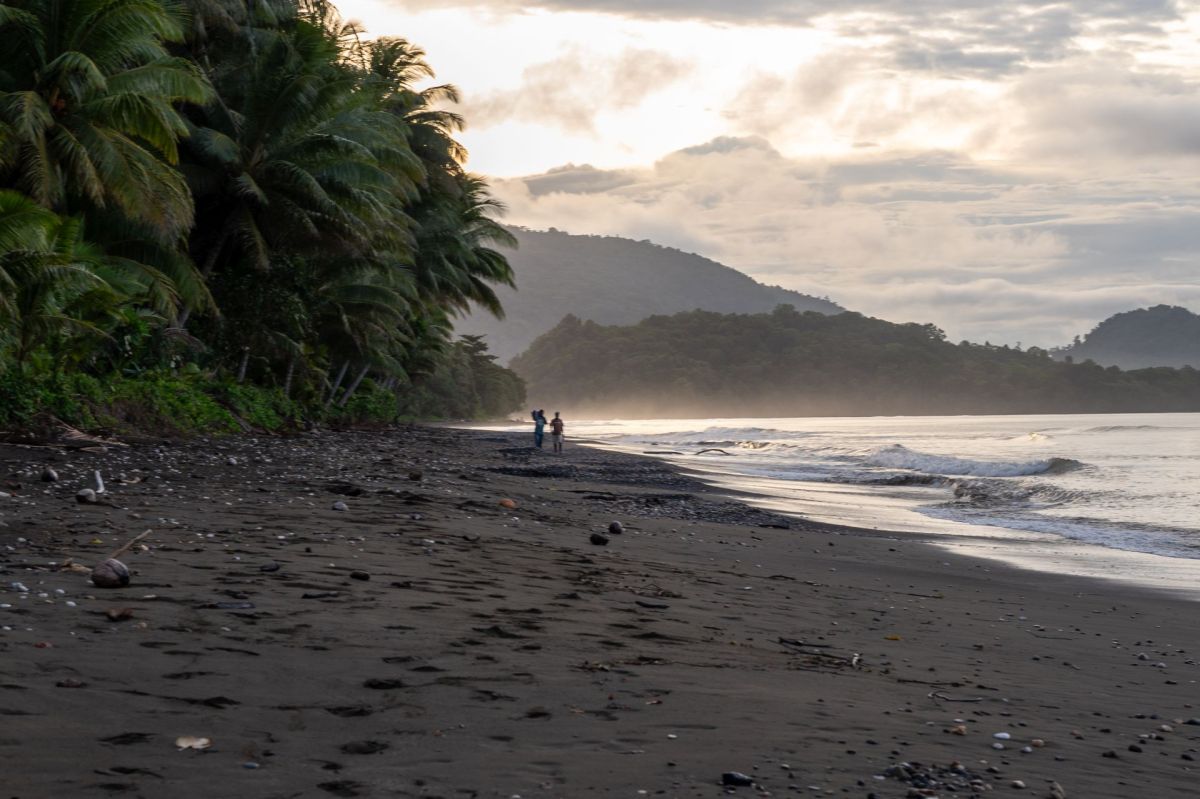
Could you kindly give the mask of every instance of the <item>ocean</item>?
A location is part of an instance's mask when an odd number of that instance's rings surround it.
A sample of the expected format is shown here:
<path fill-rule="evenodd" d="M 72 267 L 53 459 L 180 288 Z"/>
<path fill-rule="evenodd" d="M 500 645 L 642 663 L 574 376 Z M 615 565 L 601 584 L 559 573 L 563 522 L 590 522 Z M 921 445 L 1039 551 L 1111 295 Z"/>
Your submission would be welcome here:
<path fill-rule="evenodd" d="M 603 446 L 665 459 L 692 471 L 716 487 L 753 495 L 753 504 L 827 523 L 923 534 L 947 549 L 1049 572 L 1095 576 L 1200 593 L 1200 414 L 1084 415 L 568 421 L 568 439 L 590 439 Z"/>

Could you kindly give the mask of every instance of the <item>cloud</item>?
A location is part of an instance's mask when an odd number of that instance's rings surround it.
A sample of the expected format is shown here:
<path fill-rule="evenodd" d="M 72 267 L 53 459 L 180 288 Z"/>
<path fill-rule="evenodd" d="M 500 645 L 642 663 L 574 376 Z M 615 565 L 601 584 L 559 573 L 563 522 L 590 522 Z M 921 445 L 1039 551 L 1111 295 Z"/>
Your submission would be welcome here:
<path fill-rule="evenodd" d="M 832 298 L 850 308 L 897 321 L 933 321 L 955 338 L 1051 346 L 1065 343 L 1111 313 L 1164 302 L 1200 307 L 1200 289 L 1193 268 L 1200 251 L 1200 198 L 1182 173 L 1173 187 L 1161 178 L 1094 181 L 980 164 L 957 153 L 859 154 L 834 161 L 785 157 L 762 137 L 726 137 L 669 154 L 649 168 L 610 172 L 583 166 L 496 184 L 497 193 L 511 206 L 510 221 L 535 228 L 554 226 L 574 232 L 622 235 L 695 251 L 746 271 L 765 281 Z"/>
<path fill-rule="evenodd" d="M 888 47 L 897 68 L 936 72 L 960 76 L 1000 74 L 1063 58 L 1075 51 L 1074 39 L 1084 32 L 1113 37 L 1159 37 L 1168 25 L 1181 19 L 1192 4 L 1183 0 L 1028 0 L 1019 4 L 1000 4 L 987 0 L 857 0 L 834 4 L 821 0 L 570 0 L 409 0 L 404 6 L 411 10 L 457 6 L 495 13 L 519 14 L 534 11 L 604 13 L 632 19 L 663 21 L 698 21 L 731 26 L 779 26 L 832 28 L 848 38 L 881 37 L 892 40 Z"/>
<path fill-rule="evenodd" d="M 614 56 L 601 56 L 575 49 L 555 59 L 535 64 L 525 68 L 518 87 L 465 98 L 462 111 L 475 128 L 487 127 L 510 121 L 538 122 L 557 126 L 571 133 L 592 133 L 597 113 L 626 110 L 635 107 L 652 95 L 667 88 L 688 74 L 690 67 L 689 62 L 652 50 L 629 48 Z"/>

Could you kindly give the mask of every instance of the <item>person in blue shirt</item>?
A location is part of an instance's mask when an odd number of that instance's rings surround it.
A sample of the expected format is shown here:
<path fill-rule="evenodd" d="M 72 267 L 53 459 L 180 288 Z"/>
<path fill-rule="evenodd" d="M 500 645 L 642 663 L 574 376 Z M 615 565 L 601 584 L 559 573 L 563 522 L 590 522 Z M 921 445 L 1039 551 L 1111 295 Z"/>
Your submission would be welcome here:
<path fill-rule="evenodd" d="M 535 425 L 534 433 L 535 445 L 538 448 L 542 448 L 544 439 L 544 429 L 547 421 L 543 410 L 537 410 L 533 412 L 533 418 Z"/>

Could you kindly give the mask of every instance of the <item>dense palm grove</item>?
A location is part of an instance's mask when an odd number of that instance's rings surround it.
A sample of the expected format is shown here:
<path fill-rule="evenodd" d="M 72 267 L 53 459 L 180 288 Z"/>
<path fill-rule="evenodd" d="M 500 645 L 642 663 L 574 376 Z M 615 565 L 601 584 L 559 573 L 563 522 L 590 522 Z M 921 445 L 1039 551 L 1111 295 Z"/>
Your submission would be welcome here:
<path fill-rule="evenodd" d="M 1154 368 L 1126 371 L 1094 364 L 1057 362 L 1043 349 L 949 342 L 934 325 L 896 324 L 850 312 L 830 316 L 781 306 L 770 314 L 738 315 L 698 311 L 650 318 L 631 326 L 602 326 L 569 316 L 512 362 L 513 368 L 529 381 L 531 395 L 545 398 L 546 406 L 573 408 L 574 412 L 632 417 L 729 417 L 766 416 L 1200 411 L 1200 370 Z"/>
<path fill-rule="evenodd" d="M 500 313 L 492 286 L 513 282 L 508 263 L 495 247 L 511 244 L 510 236 L 492 217 L 498 209 L 482 180 L 464 171 L 465 154 L 454 138 L 463 120 L 443 107 L 457 98 L 453 86 L 415 87 L 433 74 L 419 48 L 401 39 L 366 40 L 322 0 L 8 0 L 0 5 L 0 422 L 19 420 L 40 409 L 87 420 L 89 409 L 154 406 L 170 415 L 193 413 L 198 428 L 235 411 L 263 423 L 302 414 L 393 416 L 402 411 L 459 416 L 502 412 L 522 402 L 521 382 L 493 363 L 477 340 L 452 342 L 452 316 L 474 302 Z M 199 384 L 210 399 L 185 408 L 178 397 Z"/>

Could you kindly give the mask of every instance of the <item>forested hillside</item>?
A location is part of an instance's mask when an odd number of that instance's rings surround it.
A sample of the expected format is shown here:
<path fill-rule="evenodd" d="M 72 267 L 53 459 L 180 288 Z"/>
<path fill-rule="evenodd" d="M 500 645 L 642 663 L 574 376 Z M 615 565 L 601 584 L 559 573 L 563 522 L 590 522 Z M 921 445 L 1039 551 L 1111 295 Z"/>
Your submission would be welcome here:
<path fill-rule="evenodd" d="M 1159 305 L 1148 309 L 1139 309 L 1114 315 L 1103 321 L 1081 340 L 1077 338 L 1073 345 L 1054 351 L 1055 358 L 1070 358 L 1075 361 L 1092 360 L 1102 365 L 1113 365 L 1123 368 L 1139 368 L 1153 366 L 1185 366 L 1200 367 L 1200 316 L 1178 306 Z"/>
<path fill-rule="evenodd" d="M 416 87 L 433 73 L 420 48 L 402 39 L 366 40 L 324 0 L 71 0 L 6 0 L 0 7 L 0 426 L 24 423 L 44 411 L 77 424 L 119 428 L 148 420 L 180 430 L 278 426 L 299 417 L 339 420 L 394 418 L 420 402 L 487 413 L 504 412 L 471 386 L 504 383 L 496 401 L 508 403 L 520 396 L 520 380 L 494 365 L 476 340 L 452 344 L 453 316 L 471 304 L 500 312 L 495 286 L 512 284 L 512 271 L 498 247 L 512 244 L 484 182 L 464 169 L 465 152 L 454 138 L 463 121 L 445 106 L 457 98 L 453 86 Z M 439 402 L 425 395 L 464 370 L 472 377 Z"/>
<path fill-rule="evenodd" d="M 947 342 L 942 332 L 932 325 L 896 324 L 855 314 L 823 315 L 782 306 L 767 314 L 740 315 L 694 312 L 652 317 L 632 326 L 604 326 L 569 316 L 512 362 L 513 368 L 527 380 L 531 400 L 536 406 L 561 410 L 569 417 L 591 416 L 636 418 L 701 417 L 1200 411 L 1200 370 L 1159 368 L 1125 372 L 1091 363 L 1070 364 L 1053 360 L 1045 350 Z"/>
<path fill-rule="evenodd" d="M 766 312 L 781 304 L 791 304 L 799 309 L 838 314 L 842 309 L 832 302 L 774 286 L 762 285 L 743 273 L 700 256 L 657 245 L 616 237 L 573 235 L 555 230 L 540 232 L 510 227 L 520 247 L 508 256 L 516 277 L 516 290 L 502 287 L 496 291 L 508 313 L 503 321 L 478 310 L 460 324 L 463 332 L 484 336 L 492 352 L 503 360 L 515 356 L 567 314 L 605 324 L 632 324 L 652 315 L 700 309 L 730 313 Z"/>

